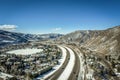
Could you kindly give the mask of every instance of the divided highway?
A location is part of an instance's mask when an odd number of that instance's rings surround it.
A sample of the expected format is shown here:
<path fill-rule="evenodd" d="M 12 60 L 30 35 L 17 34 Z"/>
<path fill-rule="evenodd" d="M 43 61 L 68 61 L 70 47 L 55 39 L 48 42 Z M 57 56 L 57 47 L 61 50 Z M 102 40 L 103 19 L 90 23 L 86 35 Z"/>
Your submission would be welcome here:
<path fill-rule="evenodd" d="M 60 47 L 58 48 L 62 48 L 61 49 L 63 53 L 63 55 L 66 54 L 66 57 L 63 64 L 62 65 L 58 70 L 51 75 L 44 80 L 56 80 L 61 74 L 63 72 L 69 61 L 70 55 L 68 51 L 69 50 L 67 50 L 63 47 L 58 46 Z M 66 53 L 65 54 L 65 52 L 66 52 Z"/>
<path fill-rule="evenodd" d="M 77 53 L 77 51 L 76 53 L 73 49 L 73 51 L 75 55 L 75 64 L 71 74 L 68 80 L 78 80 L 78 78 L 80 70 L 80 59 Z"/>
<path fill-rule="evenodd" d="M 72 73 L 75 63 L 75 54 L 70 48 L 66 47 L 65 48 L 69 51 L 70 55 L 70 58 L 68 63 L 66 67 L 60 76 L 57 80 L 68 80 L 70 76 L 71 72 Z"/>
<path fill-rule="evenodd" d="M 46 78 L 43 80 L 77 80 L 78 78 L 78 76 L 80 68 L 80 61 L 77 53 L 70 48 L 65 46 L 64 47 L 60 46 L 59 47 L 62 51 L 63 54 L 66 54 L 66 57 L 63 64 L 59 67 L 60 68 L 55 71 L 54 72 L 54 73 L 50 75 Z"/>

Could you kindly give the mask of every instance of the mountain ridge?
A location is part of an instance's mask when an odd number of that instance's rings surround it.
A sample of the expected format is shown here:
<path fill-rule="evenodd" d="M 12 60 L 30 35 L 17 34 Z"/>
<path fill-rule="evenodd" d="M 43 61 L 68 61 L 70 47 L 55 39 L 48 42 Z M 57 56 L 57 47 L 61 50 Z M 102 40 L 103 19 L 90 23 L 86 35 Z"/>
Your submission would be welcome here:
<path fill-rule="evenodd" d="M 32 34 L 26 34 L 22 33 L 12 32 L 1 30 L 0 31 L 0 46 L 2 46 L 8 44 L 12 44 L 25 43 L 29 41 L 39 41 L 51 39 L 57 38 L 58 37 L 63 35 L 61 34 L 57 34 L 53 33 L 49 34 L 36 34 L 38 35 Z"/>
<path fill-rule="evenodd" d="M 56 40 L 59 41 L 67 43 L 73 43 L 78 44 L 87 48 L 90 48 L 91 50 L 95 50 L 97 51 L 105 54 L 110 53 L 110 54 L 114 52 L 115 54 L 120 53 L 120 45 L 119 47 L 120 43 L 120 26 L 114 26 L 116 27 L 106 29 L 104 30 L 78 30 L 65 35 L 66 36 L 62 36 Z"/>

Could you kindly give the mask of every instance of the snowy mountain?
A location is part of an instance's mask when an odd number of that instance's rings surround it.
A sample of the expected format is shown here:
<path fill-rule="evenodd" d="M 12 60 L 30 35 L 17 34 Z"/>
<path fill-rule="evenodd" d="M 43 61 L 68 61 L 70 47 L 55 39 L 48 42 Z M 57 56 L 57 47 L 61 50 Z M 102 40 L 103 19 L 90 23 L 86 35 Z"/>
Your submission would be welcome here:
<path fill-rule="evenodd" d="M 24 36 L 24 34 L 19 33 L 15 33 L 6 31 L 0 30 L 0 45 L 4 45 L 10 43 L 17 43 L 21 42 L 19 43 L 26 42 L 27 42 L 27 40 Z"/>
<path fill-rule="evenodd" d="M 21 33 L 11 32 L 0 30 L 0 45 L 2 45 L 2 46 L 7 44 L 11 44 L 15 43 L 13 44 L 20 43 L 24 43 L 28 41 L 31 41 L 40 40 L 38 41 L 43 40 L 52 39 L 62 36 L 62 34 L 52 34 L 54 33 L 48 34 L 41 34 L 37 35 L 33 34 L 27 34 Z"/>
<path fill-rule="evenodd" d="M 109 54 L 107 53 L 112 54 L 112 53 L 116 54 L 120 53 L 120 26 L 118 26 L 104 30 L 82 30 L 76 31 L 61 37 L 56 40 L 69 43 L 75 43 L 90 49 L 93 50 L 100 52 L 104 54 Z"/>

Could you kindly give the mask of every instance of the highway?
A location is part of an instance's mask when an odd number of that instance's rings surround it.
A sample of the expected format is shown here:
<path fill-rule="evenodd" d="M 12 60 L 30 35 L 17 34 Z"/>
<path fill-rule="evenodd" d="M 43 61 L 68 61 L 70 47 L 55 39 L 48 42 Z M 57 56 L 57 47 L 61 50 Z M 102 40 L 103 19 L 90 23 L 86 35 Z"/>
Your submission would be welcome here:
<path fill-rule="evenodd" d="M 61 63 L 60 64 L 59 68 L 58 68 L 50 73 L 46 75 L 44 76 L 46 77 L 39 79 L 42 80 L 78 80 L 78 78 L 80 70 L 80 61 L 78 53 L 74 50 L 75 49 L 69 46 L 57 46 L 61 49 L 62 53 L 62 56 L 63 54 L 65 59 L 63 61 L 65 62 Z"/>
<path fill-rule="evenodd" d="M 73 51 L 75 55 L 75 64 L 72 72 L 68 80 L 78 80 L 78 77 L 80 69 L 80 60 L 78 55 L 76 51 L 75 53 L 74 49 Z"/>
<path fill-rule="evenodd" d="M 70 48 L 66 47 L 65 48 L 69 51 L 70 55 L 70 58 L 68 63 L 64 70 L 57 80 L 68 80 L 73 70 L 75 63 L 75 54 Z"/>
<path fill-rule="evenodd" d="M 86 56 L 90 56 L 89 55 L 88 53 L 84 53 L 82 49 L 76 46 L 72 45 L 65 45 L 60 47 L 62 47 L 61 51 L 62 50 L 64 49 L 65 51 L 66 49 L 66 57 L 64 61 L 64 62 L 60 68 L 58 69 L 51 75 L 45 79 L 43 80 L 87 80 L 88 78 L 94 80 L 96 79 L 93 77 L 93 73 L 91 73 L 91 72 L 87 65 L 86 64 Z M 105 66 L 109 67 L 109 69 L 111 68 L 108 64 L 104 59 L 105 58 L 103 58 L 99 55 L 98 54 L 94 54 L 95 56 L 102 59 L 102 60 L 101 62 L 105 64 Z M 112 77 L 116 80 L 117 80 L 119 79 L 115 76 L 114 78 L 114 76 Z M 88 72 L 89 69 L 89 74 Z M 64 51 L 61 52 L 64 52 L 65 53 Z"/>
<path fill-rule="evenodd" d="M 59 69 L 57 70 L 51 75 L 44 79 L 47 80 L 77 80 L 78 78 L 80 67 L 80 60 L 78 54 L 73 50 L 72 49 L 72 48 L 66 46 L 62 46 L 62 49 L 60 50 L 63 50 L 63 48 L 66 49 L 66 57 L 65 61 Z"/>
<path fill-rule="evenodd" d="M 46 80 L 56 80 L 61 74 L 64 70 L 68 63 L 69 62 L 70 54 L 68 51 L 68 49 L 66 54 L 67 54 L 65 61 L 61 67 L 54 73 L 45 79 Z M 65 48 L 64 47 L 64 49 L 65 49 Z M 63 49 L 62 48 L 62 50 L 63 50 Z"/>

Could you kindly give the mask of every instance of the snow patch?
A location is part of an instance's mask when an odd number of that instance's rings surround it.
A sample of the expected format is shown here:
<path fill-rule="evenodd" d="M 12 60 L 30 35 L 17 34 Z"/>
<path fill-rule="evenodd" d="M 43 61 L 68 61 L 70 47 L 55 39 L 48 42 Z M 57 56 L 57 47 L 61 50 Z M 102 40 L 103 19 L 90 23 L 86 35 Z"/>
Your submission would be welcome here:
<path fill-rule="evenodd" d="M 38 52 L 42 52 L 43 50 L 42 49 L 38 49 L 34 48 L 32 49 L 28 48 L 26 49 L 22 49 L 14 50 L 6 52 L 6 53 L 10 54 L 23 55 L 29 55 L 34 54 Z"/>

